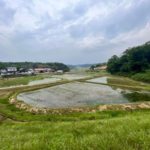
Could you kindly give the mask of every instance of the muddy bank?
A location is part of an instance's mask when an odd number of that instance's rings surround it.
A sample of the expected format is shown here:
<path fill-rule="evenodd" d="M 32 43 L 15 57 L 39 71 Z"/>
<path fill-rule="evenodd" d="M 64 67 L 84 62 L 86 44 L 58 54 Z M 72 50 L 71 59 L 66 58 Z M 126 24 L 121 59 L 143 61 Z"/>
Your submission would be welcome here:
<path fill-rule="evenodd" d="M 47 113 L 54 114 L 60 114 L 60 115 L 65 113 L 82 112 L 90 112 L 105 111 L 109 110 L 120 111 L 118 110 L 130 111 L 140 109 L 150 109 L 150 102 L 145 102 L 133 103 L 121 104 L 105 105 L 100 105 L 93 107 L 81 107 L 61 109 L 55 109 L 43 108 L 33 107 L 30 105 L 26 104 L 23 102 L 17 100 L 16 98 L 12 97 L 9 100 L 10 104 L 14 104 L 18 109 L 21 109 L 31 113 L 38 114 L 49 114 Z"/>

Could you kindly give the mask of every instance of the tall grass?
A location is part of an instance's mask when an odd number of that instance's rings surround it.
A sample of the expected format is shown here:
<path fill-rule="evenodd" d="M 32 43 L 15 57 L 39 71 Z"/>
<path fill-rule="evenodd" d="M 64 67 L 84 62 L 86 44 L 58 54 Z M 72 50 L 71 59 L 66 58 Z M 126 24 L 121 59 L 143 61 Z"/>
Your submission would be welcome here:
<path fill-rule="evenodd" d="M 0 90 L 0 119 L 0 139 L 0 150 L 150 150 L 150 110 L 121 111 L 105 111 L 101 112 L 99 111 L 92 113 L 81 112 L 75 113 L 53 114 L 37 114 L 26 112 L 22 110 L 17 109 L 14 105 L 9 104 L 8 99 L 14 92 L 20 92 L 26 90 L 33 90 L 51 85 L 42 85 L 38 88 L 37 86 L 24 89 L 4 90 Z M 132 82 L 132 85 L 136 85 L 137 84 Z M 118 80 L 111 82 L 118 82 Z M 121 80 L 120 83 L 125 82 Z M 65 81 L 60 84 L 67 82 Z"/>
<path fill-rule="evenodd" d="M 120 150 L 150 150 L 150 111 L 140 111 L 142 112 L 131 113 L 122 117 L 112 117 L 112 119 L 106 119 L 108 118 L 96 120 L 77 121 L 73 121 L 45 122 L 40 121 L 36 122 L 27 122 L 23 123 L 19 122 L 3 122 L 0 126 L 0 149 L 7 150 L 61 150 Z"/>
<path fill-rule="evenodd" d="M 132 79 L 145 82 L 150 83 L 150 70 L 149 70 L 144 73 L 138 73 L 136 74 L 131 77 Z"/>

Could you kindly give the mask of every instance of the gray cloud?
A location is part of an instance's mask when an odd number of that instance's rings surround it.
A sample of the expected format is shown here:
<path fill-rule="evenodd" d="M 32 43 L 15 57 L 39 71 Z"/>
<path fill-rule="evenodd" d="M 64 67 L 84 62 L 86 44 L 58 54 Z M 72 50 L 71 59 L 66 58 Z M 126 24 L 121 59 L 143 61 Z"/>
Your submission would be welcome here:
<path fill-rule="evenodd" d="M 120 7 L 118 6 L 117 10 L 113 12 L 109 15 L 105 17 L 99 17 L 95 19 L 92 19 L 88 24 L 84 24 L 84 26 L 82 23 L 77 25 L 72 25 L 74 26 L 70 27 L 70 34 L 74 37 L 78 37 L 89 34 L 102 34 L 108 38 L 112 38 L 123 32 L 127 32 L 135 28 L 139 28 L 143 27 L 146 23 L 150 21 L 150 11 L 149 7 L 150 5 L 150 1 L 148 0 L 144 0 L 146 1 L 138 1 L 132 5 L 128 8 L 124 8 L 123 6 Z"/>
<path fill-rule="evenodd" d="M 14 13 L 15 15 L 15 10 L 7 8 L 4 1 L 2 0 L 0 2 L 0 24 L 4 24 L 5 25 L 10 24 L 13 19 Z"/>
<path fill-rule="evenodd" d="M 60 61 L 73 64 L 85 63 L 100 62 L 106 61 L 112 54 L 121 54 L 125 48 L 144 43 L 150 39 L 150 12 L 149 8 L 150 4 L 150 0 L 138 0 L 140 1 L 132 0 L 129 1 L 125 0 L 121 1 L 117 0 L 108 0 L 104 1 L 94 0 L 63 0 L 60 2 L 49 0 L 39 1 L 41 0 L 24 1 L 14 0 L 13 2 L 9 0 L 0 0 L 0 7 L 0 61 Z"/>

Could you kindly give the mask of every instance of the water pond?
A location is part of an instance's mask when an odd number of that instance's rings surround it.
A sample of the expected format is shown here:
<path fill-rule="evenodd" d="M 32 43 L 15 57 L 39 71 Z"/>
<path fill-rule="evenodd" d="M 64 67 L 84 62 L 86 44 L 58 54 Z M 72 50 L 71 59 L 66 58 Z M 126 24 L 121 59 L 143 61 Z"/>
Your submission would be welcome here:
<path fill-rule="evenodd" d="M 17 98 L 22 101 L 23 101 L 28 104 L 36 107 L 55 108 L 60 108 L 79 107 L 92 105 L 105 104 L 115 104 L 128 103 L 130 99 L 131 102 L 133 97 L 129 95 L 135 92 L 127 90 L 123 90 L 118 88 L 115 89 L 109 86 L 97 84 L 88 83 L 72 82 L 74 83 L 69 83 L 52 87 L 34 91 L 20 94 Z"/>
<path fill-rule="evenodd" d="M 100 78 L 96 78 L 88 80 L 87 81 L 95 83 L 102 83 L 107 84 L 108 83 L 107 79 L 109 78 L 107 77 L 98 77 Z"/>
<path fill-rule="evenodd" d="M 28 83 L 29 86 L 37 85 L 42 84 L 54 83 L 61 80 L 62 79 L 56 78 L 44 78 L 46 79 L 39 80 L 35 80 Z"/>
<path fill-rule="evenodd" d="M 41 84 L 54 83 L 61 80 L 71 80 L 82 79 L 90 76 L 81 75 L 71 74 L 64 74 L 62 75 L 54 75 L 50 78 L 40 79 L 42 80 L 36 80 L 29 82 L 28 86 L 29 85 L 30 86 L 37 85 Z"/>
<path fill-rule="evenodd" d="M 83 79 L 91 76 L 87 75 L 75 74 L 64 74 L 62 75 L 53 75 L 53 77 L 64 79 L 69 80 Z"/>

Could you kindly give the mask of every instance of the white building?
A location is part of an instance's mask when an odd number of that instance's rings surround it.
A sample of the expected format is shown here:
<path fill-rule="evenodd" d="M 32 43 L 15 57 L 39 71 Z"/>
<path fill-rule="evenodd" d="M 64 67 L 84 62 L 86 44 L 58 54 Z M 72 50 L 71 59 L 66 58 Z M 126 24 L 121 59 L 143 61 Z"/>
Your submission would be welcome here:
<path fill-rule="evenodd" d="M 7 67 L 7 72 L 15 72 L 13 73 L 17 72 L 17 68 L 15 67 Z"/>

